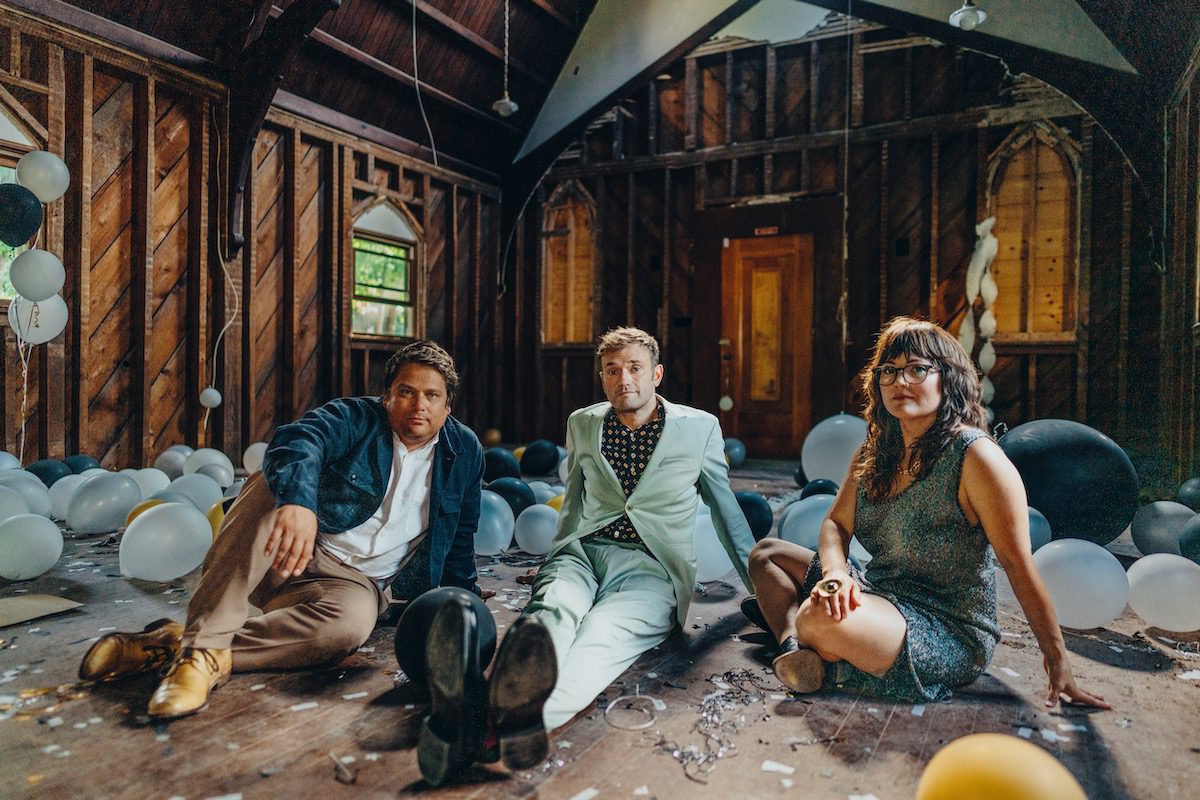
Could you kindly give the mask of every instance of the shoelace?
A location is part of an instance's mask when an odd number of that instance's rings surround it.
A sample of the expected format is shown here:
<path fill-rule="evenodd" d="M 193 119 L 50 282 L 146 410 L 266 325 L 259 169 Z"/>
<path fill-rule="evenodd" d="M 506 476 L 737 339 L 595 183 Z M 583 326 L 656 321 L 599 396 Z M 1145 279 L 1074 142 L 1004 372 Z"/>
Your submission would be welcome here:
<path fill-rule="evenodd" d="M 197 669 L 205 669 L 209 673 L 215 675 L 220 673 L 221 669 L 216 657 L 211 650 L 200 648 L 186 648 L 180 652 L 179 656 L 172 666 L 167 676 L 174 674 L 178 668 L 187 662 L 194 662 Z M 204 662 L 202 666 L 197 662 Z"/>

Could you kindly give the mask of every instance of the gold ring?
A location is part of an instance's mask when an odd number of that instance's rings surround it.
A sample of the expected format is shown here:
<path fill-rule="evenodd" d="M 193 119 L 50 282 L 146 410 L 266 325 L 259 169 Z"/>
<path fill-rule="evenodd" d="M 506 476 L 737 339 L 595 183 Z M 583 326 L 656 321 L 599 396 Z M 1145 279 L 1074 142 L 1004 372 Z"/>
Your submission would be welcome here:
<path fill-rule="evenodd" d="M 838 593 L 842 587 L 842 580 L 835 578 L 823 580 L 818 583 L 816 589 L 819 596 L 828 598 L 832 597 Z"/>

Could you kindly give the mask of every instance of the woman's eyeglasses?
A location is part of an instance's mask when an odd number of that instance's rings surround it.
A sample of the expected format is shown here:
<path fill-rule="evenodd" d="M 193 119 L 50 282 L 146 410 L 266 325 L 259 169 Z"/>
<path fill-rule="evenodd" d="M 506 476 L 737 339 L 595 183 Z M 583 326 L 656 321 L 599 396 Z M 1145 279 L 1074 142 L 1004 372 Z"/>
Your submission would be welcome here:
<path fill-rule="evenodd" d="M 911 363 L 901 367 L 897 367 L 889 365 L 873 368 L 872 372 L 879 385 L 884 386 L 893 384 L 899 375 L 903 374 L 906 383 L 910 385 L 922 384 L 931 372 L 939 372 L 938 368 L 932 365 L 916 363 Z"/>

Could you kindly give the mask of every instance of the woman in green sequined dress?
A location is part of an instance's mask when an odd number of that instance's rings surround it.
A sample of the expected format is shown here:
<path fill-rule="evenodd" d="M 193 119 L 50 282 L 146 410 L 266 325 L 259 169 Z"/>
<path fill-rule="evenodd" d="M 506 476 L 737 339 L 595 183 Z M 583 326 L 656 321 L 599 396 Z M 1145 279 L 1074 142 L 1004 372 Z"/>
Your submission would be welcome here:
<path fill-rule="evenodd" d="M 761 613 L 781 644 L 774 665 L 777 678 L 799 692 L 840 686 L 902 703 L 947 699 L 951 688 L 971 683 L 987 666 L 1000 636 L 996 618 L 995 561 L 1002 565 L 1042 650 L 1048 681 L 1045 705 L 1052 707 L 1061 699 L 1107 709 L 1104 699 L 1076 686 L 1052 603 L 1031 558 L 1026 497 L 1020 475 L 988 433 L 978 377 L 969 357 L 954 338 L 933 323 L 898 317 L 881 332 L 869 367 L 861 374 L 869 432 L 821 529 L 817 552 L 779 539 L 764 539 L 751 553 L 749 565 Z M 848 565 L 848 546 L 854 535 L 873 556 L 864 572 Z"/>

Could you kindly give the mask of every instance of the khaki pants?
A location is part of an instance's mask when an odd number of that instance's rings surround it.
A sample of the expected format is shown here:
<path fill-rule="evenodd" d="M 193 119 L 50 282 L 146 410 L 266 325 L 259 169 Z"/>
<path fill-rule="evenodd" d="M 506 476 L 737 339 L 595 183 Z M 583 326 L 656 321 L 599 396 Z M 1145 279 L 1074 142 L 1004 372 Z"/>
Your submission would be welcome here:
<path fill-rule="evenodd" d="M 218 536 L 205 559 L 201 580 L 189 604 L 183 647 L 232 648 L 234 671 L 304 667 L 333 664 L 357 650 L 373 631 L 378 615 L 388 607 L 387 598 L 370 578 L 315 546 L 313 558 L 301 576 L 283 579 L 270 569 L 273 559 L 264 553 L 275 501 L 260 471 L 251 476 L 226 516 Z M 264 613 L 252 616 L 254 607 Z"/>

